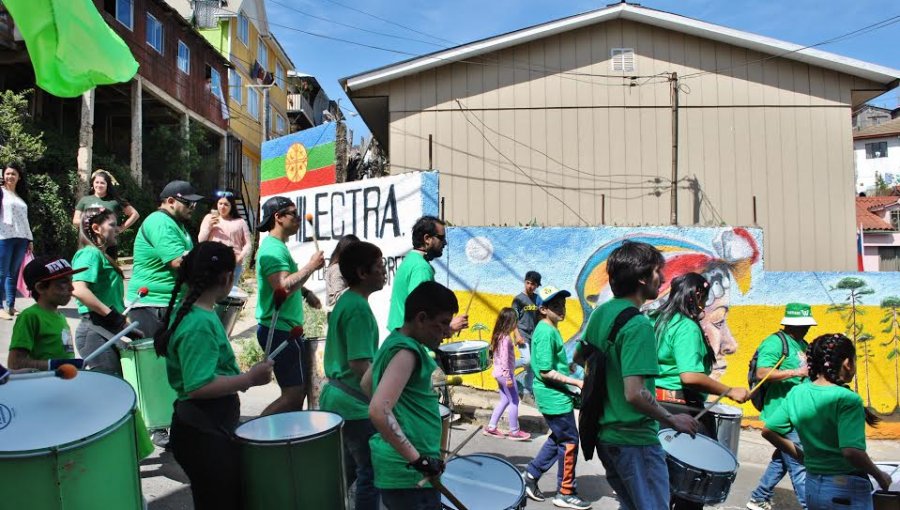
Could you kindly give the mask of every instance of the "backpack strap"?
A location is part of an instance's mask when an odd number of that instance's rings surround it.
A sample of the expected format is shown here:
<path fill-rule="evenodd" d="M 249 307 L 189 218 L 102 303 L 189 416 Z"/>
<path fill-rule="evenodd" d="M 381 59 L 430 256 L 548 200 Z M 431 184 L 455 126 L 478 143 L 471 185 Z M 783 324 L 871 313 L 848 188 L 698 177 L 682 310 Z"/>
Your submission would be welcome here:
<path fill-rule="evenodd" d="M 783 330 L 780 330 L 776 333 L 782 342 L 782 358 L 786 359 L 789 353 L 789 346 L 787 336 Z"/>
<path fill-rule="evenodd" d="M 620 330 L 634 317 L 641 314 L 640 310 L 636 307 L 632 306 L 621 311 L 617 316 L 614 322 L 609 335 L 608 340 L 611 344 L 615 343 L 615 340 Z"/>

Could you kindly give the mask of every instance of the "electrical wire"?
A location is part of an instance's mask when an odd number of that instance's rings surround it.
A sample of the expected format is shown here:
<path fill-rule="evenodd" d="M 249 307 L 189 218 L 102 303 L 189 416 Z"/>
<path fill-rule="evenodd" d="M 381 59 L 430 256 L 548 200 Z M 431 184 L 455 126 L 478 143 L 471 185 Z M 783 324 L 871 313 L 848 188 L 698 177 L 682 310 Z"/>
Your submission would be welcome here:
<path fill-rule="evenodd" d="M 346 9 L 360 13 L 367 16 L 412 32 L 421 35 L 445 42 L 455 46 L 460 44 L 459 43 L 412 28 L 368 12 L 342 3 L 335 0 L 324 0 L 327 2 L 337 5 Z"/>

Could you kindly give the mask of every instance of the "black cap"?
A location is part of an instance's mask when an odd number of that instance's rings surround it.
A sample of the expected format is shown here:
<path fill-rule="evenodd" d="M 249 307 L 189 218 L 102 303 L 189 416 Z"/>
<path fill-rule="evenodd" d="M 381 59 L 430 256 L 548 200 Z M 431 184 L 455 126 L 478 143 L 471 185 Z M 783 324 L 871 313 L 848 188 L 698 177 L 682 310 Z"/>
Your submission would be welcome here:
<path fill-rule="evenodd" d="M 528 271 L 525 276 L 525 281 L 530 281 L 534 283 L 539 286 L 541 285 L 541 274 L 536 271 Z"/>
<path fill-rule="evenodd" d="M 185 181 L 179 180 L 168 182 L 159 196 L 160 200 L 164 200 L 171 197 L 174 198 L 179 198 L 191 202 L 196 202 L 201 200 L 205 197 L 197 194 L 191 184 Z"/>
<path fill-rule="evenodd" d="M 42 256 L 36 258 L 27 264 L 23 271 L 23 278 L 29 290 L 34 291 L 35 286 L 38 282 L 51 280 L 67 276 L 85 271 L 87 267 L 73 269 L 67 260 L 64 258 L 53 256 Z"/>
<path fill-rule="evenodd" d="M 258 225 L 258 230 L 264 232 L 269 231 L 274 225 L 274 215 L 283 211 L 289 207 L 295 205 L 294 202 L 287 198 L 282 196 L 275 196 L 268 199 L 263 205 L 261 209 L 262 217 Z"/>

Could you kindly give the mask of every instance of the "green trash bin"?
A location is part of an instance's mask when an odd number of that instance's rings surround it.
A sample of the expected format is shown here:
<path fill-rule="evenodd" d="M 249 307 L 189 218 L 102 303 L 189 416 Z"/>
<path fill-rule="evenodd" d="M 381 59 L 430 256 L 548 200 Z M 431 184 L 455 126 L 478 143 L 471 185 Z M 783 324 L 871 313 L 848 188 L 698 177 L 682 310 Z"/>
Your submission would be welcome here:
<path fill-rule="evenodd" d="M 169 384 L 166 367 L 166 358 L 158 357 L 153 346 L 153 338 L 133 341 L 128 348 L 121 352 L 121 362 L 124 379 L 133 387 L 137 396 L 137 405 L 145 420 L 147 428 L 151 430 L 166 428 L 170 427 L 173 411 L 173 405 L 178 396 Z"/>

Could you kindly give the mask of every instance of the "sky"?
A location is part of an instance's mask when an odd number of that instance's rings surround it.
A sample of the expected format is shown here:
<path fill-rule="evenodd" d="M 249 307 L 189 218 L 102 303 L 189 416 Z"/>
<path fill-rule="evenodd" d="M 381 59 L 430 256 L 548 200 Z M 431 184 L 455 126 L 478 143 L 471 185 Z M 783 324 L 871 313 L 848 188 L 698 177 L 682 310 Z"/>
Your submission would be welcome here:
<path fill-rule="evenodd" d="M 455 45 L 461 44 L 604 7 L 612 1 L 559 0 L 553 1 L 525 0 L 346 0 L 265 0 L 270 27 L 292 60 L 297 71 L 316 76 L 332 100 L 340 100 L 355 142 L 369 131 L 342 90 L 339 79 Z M 818 49 L 900 70 L 900 1 L 889 0 L 643 0 L 640 5 L 802 45 L 816 44 L 893 17 L 898 17 L 885 27 L 818 47 Z M 898 107 L 899 88 L 870 102 L 889 108 Z M 341 41 L 349 41 L 381 48 L 377 49 Z"/>

